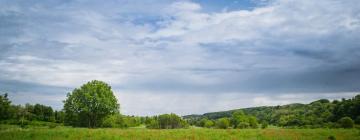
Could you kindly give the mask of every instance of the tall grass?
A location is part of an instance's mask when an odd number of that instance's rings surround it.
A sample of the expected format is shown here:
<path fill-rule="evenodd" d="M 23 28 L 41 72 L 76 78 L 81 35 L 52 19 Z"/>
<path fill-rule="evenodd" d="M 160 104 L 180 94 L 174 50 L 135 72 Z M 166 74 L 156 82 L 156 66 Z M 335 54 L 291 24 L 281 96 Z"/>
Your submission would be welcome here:
<path fill-rule="evenodd" d="M 60 140 L 64 139 L 71 140 L 82 140 L 86 139 L 93 140 L 162 140 L 182 140 L 186 139 L 193 140 L 266 140 L 327 140 L 330 136 L 334 136 L 338 140 L 360 140 L 360 131 L 357 129 L 225 129 L 227 130 L 219 129 L 185 129 L 163 130 L 154 130 L 141 128 L 133 129 L 94 129 L 80 128 L 62 127 L 62 126 L 51 129 L 47 127 L 31 127 L 23 129 L 16 126 L 4 125 L 0 125 L 0 140 Z"/>

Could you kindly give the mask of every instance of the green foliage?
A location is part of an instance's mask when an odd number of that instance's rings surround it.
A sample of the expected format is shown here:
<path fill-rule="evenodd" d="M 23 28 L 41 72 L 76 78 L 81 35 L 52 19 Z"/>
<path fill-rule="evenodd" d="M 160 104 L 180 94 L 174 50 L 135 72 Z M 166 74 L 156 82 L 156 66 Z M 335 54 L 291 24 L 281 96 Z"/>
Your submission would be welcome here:
<path fill-rule="evenodd" d="M 262 129 L 266 129 L 268 127 L 268 123 L 267 122 L 263 122 L 261 125 L 261 127 Z"/>
<path fill-rule="evenodd" d="M 201 115 L 194 115 L 184 116 L 185 119 L 193 124 L 197 124 L 202 118 L 206 118 L 210 120 L 215 120 L 220 118 L 227 117 L 231 118 L 231 126 L 235 128 L 239 128 L 247 126 L 246 123 L 241 123 L 243 125 L 241 127 L 237 127 L 241 122 L 248 122 L 250 127 L 250 122 L 246 120 L 247 116 L 252 116 L 256 117 L 256 120 L 260 122 L 282 127 L 291 128 L 335 128 L 339 127 L 336 122 L 343 117 L 348 116 L 358 124 L 360 124 L 360 94 L 350 99 L 335 100 L 331 102 L 326 99 L 321 99 L 313 102 L 309 104 L 300 104 L 296 103 L 287 105 L 279 106 L 271 106 L 248 108 L 227 111 L 208 113 Z M 254 128 L 258 127 L 253 120 L 252 127 Z"/>
<path fill-rule="evenodd" d="M 211 120 L 206 120 L 204 124 L 204 127 L 209 128 L 214 127 L 215 123 Z"/>
<path fill-rule="evenodd" d="M 249 126 L 251 125 L 247 122 L 239 122 L 236 127 L 236 128 L 243 129 L 251 127 Z"/>
<path fill-rule="evenodd" d="M 42 105 L 40 104 L 36 104 L 33 106 L 29 104 L 27 104 L 26 107 L 27 111 L 28 111 L 32 114 L 33 114 L 32 118 L 29 120 L 34 120 L 45 121 L 54 122 L 55 120 L 54 116 L 53 115 L 53 109 L 49 106 Z"/>
<path fill-rule="evenodd" d="M 151 117 L 153 118 L 148 118 L 146 122 L 146 128 L 155 129 L 159 129 L 160 128 L 159 121 L 156 120 L 155 117 Z"/>
<path fill-rule="evenodd" d="M 338 120 L 343 117 L 349 117 L 353 119 L 354 121 L 359 115 L 360 117 L 360 94 L 350 99 L 342 99 L 342 100 L 337 102 L 335 106 L 334 105 L 333 114 L 332 121 L 334 121 Z"/>
<path fill-rule="evenodd" d="M 258 128 L 258 123 L 256 117 L 252 116 L 251 116 L 248 118 L 249 122 L 251 128 Z"/>
<path fill-rule="evenodd" d="M 209 120 L 206 118 L 202 118 L 199 122 L 198 120 L 197 126 L 204 127 L 206 122 Z"/>
<path fill-rule="evenodd" d="M 124 125 L 124 121 L 122 116 L 117 114 L 115 115 L 109 115 L 106 117 L 104 119 L 102 123 L 102 127 L 115 128 L 121 128 L 125 127 Z"/>
<path fill-rule="evenodd" d="M 12 117 L 10 115 L 10 108 L 11 102 L 8 98 L 8 96 L 6 92 L 4 95 L 0 95 L 0 120 L 10 119 L 8 118 Z"/>
<path fill-rule="evenodd" d="M 124 127 L 135 127 L 141 125 L 142 121 L 141 123 L 141 119 L 140 117 L 130 116 L 123 116 L 124 122 Z"/>
<path fill-rule="evenodd" d="M 355 120 L 355 123 L 359 125 L 360 125 L 360 116 L 357 116 Z"/>
<path fill-rule="evenodd" d="M 57 126 L 59 125 L 55 123 L 52 123 L 47 126 L 51 129 L 58 127 Z"/>
<path fill-rule="evenodd" d="M 353 128 L 354 126 L 354 121 L 349 117 L 345 117 L 341 118 L 338 122 L 340 126 L 340 127 L 345 128 Z"/>
<path fill-rule="evenodd" d="M 258 123 L 256 117 L 247 115 L 242 111 L 240 109 L 239 111 L 235 111 L 232 116 L 230 121 L 233 128 L 237 128 L 241 129 L 248 128 L 258 128 Z"/>
<path fill-rule="evenodd" d="M 73 92 L 68 94 L 67 98 L 64 102 L 65 118 L 65 123 L 73 126 L 88 127 L 94 128 L 100 126 L 103 120 L 106 116 L 118 113 L 119 105 L 112 91 L 110 86 L 103 82 L 94 80 L 85 84 L 78 89 L 74 89 Z"/>
<path fill-rule="evenodd" d="M 145 124 L 147 128 L 160 129 L 188 128 L 189 124 L 209 128 L 258 128 L 259 124 L 258 121 L 261 122 L 261 128 L 266 128 L 269 124 L 289 128 L 358 128 L 360 125 L 354 125 L 354 119 L 356 124 L 360 124 L 360 95 L 355 96 L 354 98 L 330 101 L 326 99 L 317 100 L 308 104 L 292 104 L 281 106 L 260 107 L 250 108 L 219 112 L 209 113 L 202 115 L 194 115 L 184 116 L 185 120 L 174 114 L 167 114 L 151 117 L 146 117 L 124 116 L 120 115 L 118 111 L 119 106 L 110 86 L 103 82 L 99 81 L 91 81 L 84 85 L 79 89 L 74 89 L 73 93 L 69 93 L 64 105 L 64 111 L 55 111 L 49 106 L 38 104 L 26 104 L 25 106 L 19 105 L 12 105 L 6 94 L 0 96 L 0 124 L 15 124 L 25 128 L 32 126 L 46 126 L 53 128 L 64 123 L 75 126 L 123 128 L 140 126 L 141 124 Z"/>
<path fill-rule="evenodd" d="M 150 120 L 148 120 L 146 126 L 147 128 L 158 129 L 170 129 L 183 128 L 187 128 L 188 126 L 187 122 L 185 121 L 180 117 L 175 114 L 171 113 L 172 114 L 164 114 L 150 118 Z"/>
<path fill-rule="evenodd" d="M 221 118 L 217 120 L 215 124 L 216 127 L 222 129 L 227 129 L 230 125 L 230 120 L 227 118 Z"/>
<path fill-rule="evenodd" d="M 329 140 L 335 140 L 337 139 L 333 136 L 329 136 L 328 139 Z"/>
<path fill-rule="evenodd" d="M 56 122 L 55 113 L 54 115 L 53 109 L 49 106 L 38 104 L 33 105 L 29 104 L 24 105 L 26 106 L 16 105 L 12 105 L 10 100 L 8 98 L 6 93 L 4 96 L 0 95 L 0 114 L 1 112 L 0 119 L 1 123 L 11 124 L 15 124 L 20 125 L 24 127 L 32 122 L 36 122 L 40 121 L 47 122 Z"/>
<path fill-rule="evenodd" d="M 55 111 L 54 114 L 55 122 L 58 123 L 64 123 L 65 117 L 65 112 L 63 111 Z"/>

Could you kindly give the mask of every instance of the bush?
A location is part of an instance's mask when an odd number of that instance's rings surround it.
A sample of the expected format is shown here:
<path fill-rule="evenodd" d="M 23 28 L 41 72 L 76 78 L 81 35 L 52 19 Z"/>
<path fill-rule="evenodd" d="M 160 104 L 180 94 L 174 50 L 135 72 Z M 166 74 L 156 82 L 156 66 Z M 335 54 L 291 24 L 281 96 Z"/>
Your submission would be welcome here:
<path fill-rule="evenodd" d="M 227 118 L 221 118 L 217 120 L 216 123 L 216 127 L 222 129 L 227 129 L 230 125 L 230 120 Z"/>
<path fill-rule="evenodd" d="M 126 127 L 134 127 L 139 126 L 141 125 L 141 121 L 140 117 L 132 116 L 125 116 L 121 117 L 123 118 L 123 126 Z"/>
<path fill-rule="evenodd" d="M 59 125 L 55 123 L 51 123 L 47 126 L 51 129 L 55 128 Z"/>
<path fill-rule="evenodd" d="M 329 136 L 328 139 L 329 140 L 335 140 L 337 139 L 333 136 Z"/>
<path fill-rule="evenodd" d="M 205 123 L 209 120 L 207 118 L 203 118 L 199 121 L 198 121 L 196 125 L 200 127 L 205 127 Z"/>
<path fill-rule="evenodd" d="M 349 117 L 345 117 L 341 118 L 338 122 L 340 126 L 340 127 L 345 128 L 353 128 L 354 126 L 354 121 Z"/>
<path fill-rule="evenodd" d="M 255 116 L 247 115 L 242 111 L 235 111 L 232 115 L 230 122 L 233 128 L 242 128 L 240 129 L 247 128 L 258 128 L 258 124 L 257 119 Z M 239 125 L 241 126 L 238 126 Z"/>
<path fill-rule="evenodd" d="M 337 123 L 329 122 L 328 123 L 324 123 L 322 126 L 322 128 L 338 128 L 338 124 Z"/>
<path fill-rule="evenodd" d="M 360 116 L 357 116 L 355 120 L 355 124 L 360 124 Z"/>
<path fill-rule="evenodd" d="M 263 122 L 261 125 L 261 128 L 264 129 L 268 127 L 268 123 L 267 122 Z"/>
<path fill-rule="evenodd" d="M 175 114 L 161 114 L 163 115 L 155 116 L 147 121 L 146 127 L 148 128 L 159 129 L 170 129 L 183 128 L 187 128 L 189 126 L 186 121 L 185 122 L 182 118 Z"/>
<path fill-rule="evenodd" d="M 249 118 L 249 124 L 251 128 L 258 128 L 258 123 L 256 117 L 252 116 L 250 117 Z"/>
<path fill-rule="evenodd" d="M 152 118 L 153 119 L 149 119 L 146 124 L 146 128 L 155 129 L 159 129 L 160 128 L 159 125 L 158 121 L 156 121 L 156 120 Z"/>
<path fill-rule="evenodd" d="M 123 119 L 124 118 L 120 115 L 110 115 L 106 117 L 103 121 L 101 126 L 103 127 L 114 128 L 121 128 L 125 127 Z"/>
<path fill-rule="evenodd" d="M 214 122 L 210 120 L 207 120 L 204 125 L 204 127 L 209 128 L 210 128 L 214 126 Z"/>
<path fill-rule="evenodd" d="M 249 128 L 250 126 L 250 124 L 246 122 L 240 122 L 237 126 L 237 128 L 242 129 Z"/>

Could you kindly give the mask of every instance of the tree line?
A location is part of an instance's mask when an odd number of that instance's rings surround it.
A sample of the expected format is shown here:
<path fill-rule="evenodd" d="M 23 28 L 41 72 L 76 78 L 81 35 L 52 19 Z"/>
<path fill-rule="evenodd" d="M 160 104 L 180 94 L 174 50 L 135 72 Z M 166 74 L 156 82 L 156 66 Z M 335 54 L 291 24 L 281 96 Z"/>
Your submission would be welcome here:
<path fill-rule="evenodd" d="M 9 99 L 7 93 L 3 94 L 5 95 L 0 95 L 0 119 L 1 123 L 15 124 L 22 125 L 26 125 L 30 123 L 35 124 L 39 122 L 46 122 L 63 123 L 65 115 L 63 111 L 53 111 L 52 107 L 40 104 L 34 104 L 36 105 L 28 104 L 23 105 L 25 106 L 19 105 L 13 105 Z"/>
<path fill-rule="evenodd" d="M 356 96 L 350 99 L 345 99 L 329 101 L 328 99 L 322 99 L 312 102 L 308 104 L 301 104 L 297 103 L 280 106 L 269 106 L 240 109 L 220 112 L 206 113 L 202 115 L 189 115 L 183 117 L 190 122 L 200 122 L 202 119 L 217 120 L 221 118 L 231 118 L 233 114 L 240 111 L 247 115 L 256 117 L 259 123 L 265 126 L 272 125 L 280 127 L 293 128 L 351 128 L 356 125 L 360 125 L 360 95 L 356 95 Z"/>
<path fill-rule="evenodd" d="M 326 99 L 323 99 L 306 104 L 292 104 L 280 106 L 271 106 L 247 108 L 220 112 L 208 113 L 201 115 L 190 115 L 181 117 L 173 113 L 154 116 L 138 117 L 140 116 L 128 116 L 120 114 L 120 106 L 109 85 L 101 81 L 94 80 L 87 83 L 67 94 L 63 109 L 58 111 L 53 109 L 49 106 L 39 104 L 13 105 L 8 97 L 8 94 L 0 95 L 0 123 L 17 124 L 22 126 L 31 125 L 48 125 L 52 127 L 59 125 L 64 125 L 76 127 L 84 127 L 93 128 L 104 127 L 123 128 L 140 126 L 142 125 L 150 129 L 166 129 L 187 128 L 191 126 L 226 129 L 229 128 L 241 129 L 248 128 L 265 128 L 269 125 L 290 128 L 352 128 L 355 124 L 360 125 L 360 94 L 350 99 L 346 99 L 330 101 Z"/>
<path fill-rule="evenodd" d="M 142 125 L 146 125 L 147 128 L 158 129 L 171 129 L 188 127 L 188 123 L 176 114 L 165 114 L 157 116 L 148 117 L 128 116 L 120 114 L 119 110 L 120 106 L 109 85 L 101 81 L 93 80 L 83 85 L 79 88 L 75 88 L 72 92 L 68 93 L 62 110 L 57 111 L 48 106 L 38 104 L 32 105 L 27 103 L 25 106 L 19 105 L 13 105 L 9 99 L 8 94 L 0 95 L 0 123 L 11 124 L 15 124 L 23 126 L 32 125 L 48 125 L 51 127 L 58 125 L 63 125 L 77 127 L 85 127 L 92 128 L 105 127 L 122 128 L 133 127 Z"/>

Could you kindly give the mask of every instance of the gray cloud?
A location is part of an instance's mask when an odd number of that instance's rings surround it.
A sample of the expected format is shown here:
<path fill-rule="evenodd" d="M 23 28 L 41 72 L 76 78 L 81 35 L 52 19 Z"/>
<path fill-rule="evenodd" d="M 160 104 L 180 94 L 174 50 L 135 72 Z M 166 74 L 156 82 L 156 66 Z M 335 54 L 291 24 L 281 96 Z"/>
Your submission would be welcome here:
<path fill-rule="evenodd" d="M 342 1 L 338 0 L 330 1 L 323 0 L 315 1 L 307 0 L 299 1 L 293 0 L 249 1 L 253 7 L 236 7 L 229 10 L 211 10 L 216 3 L 201 4 L 191 1 L 139 1 L 113 0 L 104 2 L 76 0 L 72 1 L 0 1 L 0 91 L 12 92 L 17 103 L 25 103 L 24 95 L 28 94 L 37 97 L 28 102 L 39 101 L 55 105 L 54 100 L 45 99 L 52 96 L 59 100 L 64 98 L 66 93 L 86 82 L 95 79 L 102 80 L 111 84 L 120 99 L 125 96 L 124 106 L 127 113 L 132 113 L 131 108 L 138 114 L 145 109 L 130 106 L 130 100 L 134 100 L 140 95 L 155 96 L 162 100 L 168 97 L 176 98 L 202 96 L 199 98 L 222 98 L 231 105 L 217 104 L 218 109 L 245 105 L 235 104 L 229 96 L 240 99 L 242 95 L 255 99 L 247 104 L 256 105 L 255 98 L 268 101 L 270 97 L 287 94 L 308 96 L 295 101 L 306 101 L 327 94 L 339 94 L 348 93 L 352 95 L 359 90 L 360 63 L 359 59 L 360 53 L 360 14 L 359 1 L 355 0 Z M 145 113 L 170 111 L 159 107 L 150 109 Z M 186 113 L 185 109 L 174 107 L 174 112 Z M 192 105 L 201 108 L 201 103 Z M 216 102 L 210 99 L 203 102 Z M 61 102 L 55 106 L 61 108 Z M 147 102 L 144 96 L 143 103 Z"/>

